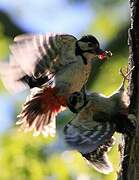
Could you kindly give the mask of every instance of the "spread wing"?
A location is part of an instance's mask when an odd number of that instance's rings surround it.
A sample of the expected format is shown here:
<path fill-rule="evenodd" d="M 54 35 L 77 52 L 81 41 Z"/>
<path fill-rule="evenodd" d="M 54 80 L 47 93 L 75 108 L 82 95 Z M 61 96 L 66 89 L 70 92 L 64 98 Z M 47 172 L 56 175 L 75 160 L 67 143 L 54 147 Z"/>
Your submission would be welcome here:
<path fill-rule="evenodd" d="M 40 86 L 42 84 L 46 82 L 58 71 L 65 65 L 71 62 L 73 57 L 69 58 L 65 58 L 70 56 L 71 55 L 75 56 L 75 45 L 76 39 L 74 36 L 66 34 L 49 34 L 47 35 L 22 35 L 15 37 L 14 42 L 10 47 L 11 53 L 9 65 L 7 65 L 8 70 L 9 74 L 13 76 L 12 78 L 12 82 L 15 83 L 13 86 L 16 85 L 18 89 L 18 83 L 24 82 L 25 83 L 29 84 L 30 87 Z M 5 75 L 7 73 L 2 73 L 6 70 L 2 69 L 3 65 L 2 64 L 0 69 L 1 73 Z"/>
<path fill-rule="evenodd" d="M 102 118 L 99 122 L 93 120 L 92 116 L 88 113 L 88 118 L 86 118 L 83 116 L 78 115 L 70 122 L 66 125 L 64 131 L 66 143 L 72 148 L 77 150 L 83 154 L 86 154 L 94 151 L 101 145 L 111 138 L 115 131 L 115 124 L 109 122 L 103 119 L 103 116 Z"/>

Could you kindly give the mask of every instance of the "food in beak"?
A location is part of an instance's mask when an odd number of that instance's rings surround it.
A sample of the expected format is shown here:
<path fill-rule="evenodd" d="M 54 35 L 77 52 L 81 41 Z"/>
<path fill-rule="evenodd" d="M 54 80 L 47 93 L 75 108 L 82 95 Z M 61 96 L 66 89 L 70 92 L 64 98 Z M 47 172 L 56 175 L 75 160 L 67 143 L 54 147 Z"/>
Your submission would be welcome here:
<path fill-rule="evenodd" d="M 108 57 L 112 57 L 112 52 L 110 51 L 102 51 L 98 54 L 98 58 L 101 60 L 107 59 Z"/>

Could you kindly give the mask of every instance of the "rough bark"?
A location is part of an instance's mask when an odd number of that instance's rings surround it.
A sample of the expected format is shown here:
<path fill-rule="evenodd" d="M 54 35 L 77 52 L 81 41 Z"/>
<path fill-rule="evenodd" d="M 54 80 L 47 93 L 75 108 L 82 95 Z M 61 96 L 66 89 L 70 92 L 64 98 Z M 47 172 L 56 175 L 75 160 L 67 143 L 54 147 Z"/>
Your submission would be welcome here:
<path fill-rule="evenodd" d="M 139 0 L 129 0 L 130 9 L 131 13 L 131 24 L 130 28 L 128 32 L 128 36 L 129 54 L 129 66 L 131 69 L 134 65 L 135 67 L 129 81 L 129 89 L 128 91 L 130 98 L 129 114 L 134 114 L 137 118 L 137 122 L 135 136 L 131 138 L 124 136 L 124 144 L 125 148 L 123 154 L 123 159 L 121 173 L 118 178 L 118 180 L 139 180 Z"/>

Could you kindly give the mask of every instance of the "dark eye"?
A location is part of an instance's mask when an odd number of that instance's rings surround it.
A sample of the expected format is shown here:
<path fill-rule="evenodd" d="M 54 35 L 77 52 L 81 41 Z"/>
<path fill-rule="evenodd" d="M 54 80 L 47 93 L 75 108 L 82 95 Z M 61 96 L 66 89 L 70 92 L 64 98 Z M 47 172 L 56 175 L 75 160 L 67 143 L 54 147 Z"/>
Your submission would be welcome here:
<path fill-rule="evenodd" d="M 88 43 L 88 47 L 93 47 L 94 45 L 92 43 Z"/>
<path fill-rule="evenodd" d="M 95 49 L 99 47 L 99 44 L 95 43 L 96 44 L 92 43 L 88 43 L 88 47 L 93 47 L 91 48 Z"/>

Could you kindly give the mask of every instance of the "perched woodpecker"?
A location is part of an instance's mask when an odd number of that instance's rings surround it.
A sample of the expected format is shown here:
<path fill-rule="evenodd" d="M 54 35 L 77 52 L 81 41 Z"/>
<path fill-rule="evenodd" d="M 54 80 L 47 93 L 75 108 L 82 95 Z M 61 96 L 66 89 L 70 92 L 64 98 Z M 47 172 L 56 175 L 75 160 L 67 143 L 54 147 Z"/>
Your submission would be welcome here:
<path fill-rule="evenodd" d="M 14 42 L 10 47 L 11 53 L 10 60 L 9 64 L 0 64 L 0 70 L 4 83 L 7 88 L 15 91 L 19 91 L 28 86 L 31 90 L 30 89 L 30 94 L 27 98 L 22 108 L 22 110 L 18 118 L 17 124 L 21 124 L 23 128 L 28 131 L 34 129 L 36 135 L 41 133 L 53 135 L 55 132 L 55 119 L 57 114 L 62 111 L 66 109 L 67 105 L 66 106 L 67 99 L 71 93 L 78 91 L 83 87 L 88 79 L 91 69 L 91 63 L 94 58 L 97 57 L 102 60 L 106 58 L 106 56 L 111 56 L 111 52 L 101 50 L 98 40 L 94 36 L 90 35 L 83 36 L 81 39 L 77 40 L 74 36 L 66 34 L 49 34 L 45 35 L 22 35 L 15 37 Z"/>
<path fill-rule="evenodd" d="M 134 123 L 129 119 L 128 112 L 128 108 L 129 102 L 127 94 L 124 89 L 124 81 L 122 85 L 116 92 L 114 92 L 111 96 L 107 97 L 101 94 L 93 92 L 89 94 L 82 92 L 76 92 L 71 95 L 68 99 L 68 106 L 72 112 L 76 113 L 75 117 L 66 125 L 64 129 L 65 139 L 67 143 L 71 148 L 79 151 L 82 155 L 82 156 L 86 158 L 95 169 L 102 173 L 107 174 L 112 171 L 112 166 L 108 159 L 107 155 L 108 149 L 112 146 L 113 142 L 112 141 L 112 137 L 115 131 L 122 133 L 126 133 L 127 135 L 131 135 L 134 130 Z"/>

